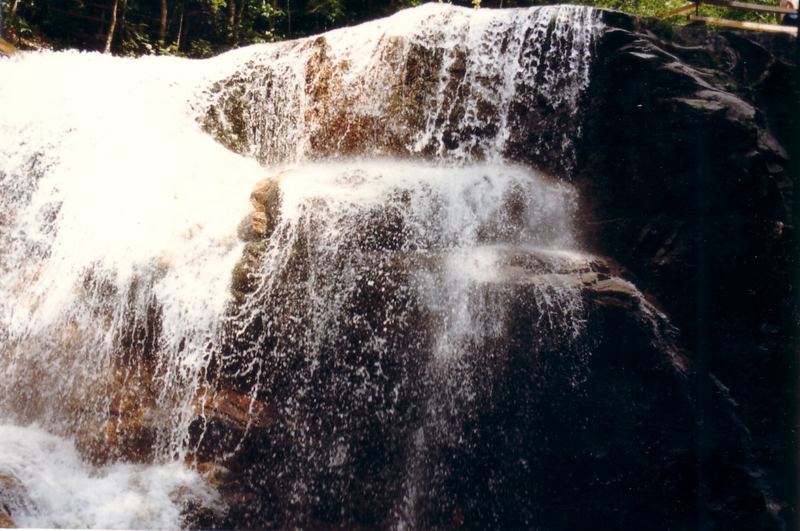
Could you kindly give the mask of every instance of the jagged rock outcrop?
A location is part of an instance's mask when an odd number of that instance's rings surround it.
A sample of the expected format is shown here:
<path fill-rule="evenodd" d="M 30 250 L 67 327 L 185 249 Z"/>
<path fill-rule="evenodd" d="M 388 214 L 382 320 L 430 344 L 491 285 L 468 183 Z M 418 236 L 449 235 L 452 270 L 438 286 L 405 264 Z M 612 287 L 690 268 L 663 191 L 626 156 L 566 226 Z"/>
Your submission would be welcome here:
<path fill-rule="evenodd" d="M 797 67 L 794 61 L 795 39 L 785 36 L 743 32 L 713 32 L 701 27 L 674 27 L 658 22 L 605 12 L 607 28 L 598 43 L 591 84 L 586 94 L 584 136 L 579 149 L 575 180 L 581 191 L 586 246 L 614 258 L 635 274 L 637 285 L 657 298 L 678 328 L 688 353 L 698 367 L 697 388 L 701 395 L 714 394 L 706 373 L 721 378 L 738 404 L 737 410 L 751 430 L 752 448 L 776 489 L 777 505 L 790 528 L 794 519 L 792 479 L 786 475 L 795 459 L 793 417 L 789 404 L 796 404 L 795 297 L 792 285 L 796 239 L 792 209 L 793 163 L 798 157 Z M 718 413 L 700 398 L 696 420 L 704 422 Z M 714 448 L 706 448 L 705 460 L 715 456 Z"/>
<path fill-rule="evenodd" d="M 262 256 L 268 244 L 267 240 L 276 227 L 280 214 L 280 190 L 279 186 L 281 175 L 266 178 L 256 184 L 250 196 L 250 201 L 253 211 L 245 217 L 239 225 L 238 234 L 239 238 L 246 242 L 242 257 L 235 266 L 232 278 L 231 288 L 236 304 L 242 304 L 248 295 L 256 290 L 259 282 Z"/>

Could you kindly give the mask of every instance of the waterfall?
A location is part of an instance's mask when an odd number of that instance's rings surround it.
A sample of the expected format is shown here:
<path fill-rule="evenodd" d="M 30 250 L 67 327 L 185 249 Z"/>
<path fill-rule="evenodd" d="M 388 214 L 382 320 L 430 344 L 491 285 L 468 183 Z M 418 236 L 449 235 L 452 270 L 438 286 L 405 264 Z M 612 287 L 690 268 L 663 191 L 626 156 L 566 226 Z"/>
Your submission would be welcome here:
<path fill-rule="evenodd" d="M 430 3 L 360 27 L 336 30 L 316 38 L 248 48 L 246 52 L 232 52 L 225 60 L 234 65 L 233 72 L 211 85 L 203 118 L 204 127 L 233 149 L 267 163 L 359 155 L 421 156 L 443 160 L 464 161 L 503 158 L 523 149 L 560 168 L 572 167 L 574 141 L 580 137 L 579 98 L 588 84 L 592 49 L 600 27 L 598 11 L 574 6 L 550 6 L 533 9 L 471 10 Z M 544 134 L 512 139 L 511 130 L 528 127 L 529 122 L 540 122 Z"/>
<path fill-rule="evenodd" d="M 347 501 L 387 482 L 392 501 L 371 508 L 373 521 L 414 526 L 425 481 L 437 483 L 445 472 L 427 469 L 442 445 L 459 445 L 460 428 L 491 395 L 495 370 L 489 361 L 501 353 L 521 292 L 536 331 L 530 348 L 543 364 L 568 364 L 568 382 L 580 381 L 589 352 L 583 337 L 586 316 L 576 275 L 596 272 L 595 259 L 581 252 L 575 235 L 576 193 L 565 181 L 513 161 L 532 162 L 567 176 L 574 162 L 573 142 L 580 137 L 580 96 L 587 85 L 598 16 L 592 9 L 564 6 L 496 11 L 427 4 L 383 20 L 296 41 L 248 47 L 203 62 L 154 57 L 127 59 L 80 53 L 30 53 L 0 61 L 0 123 L 0 419 L 0 448 L 17 458 L 0 458 L 0 477 L 14 477 L 30 495 L 11 507 L 18 524 L 120 527 L 172 527 L 180 524 L 179 503 L 218 505 L 201 478 L 183 464 L 232 459 L 260 429 L 281 456 L 269 474 L 286 511 L 332 513 L 331 492 Z M 43 466 L 74 478 L 62 486 L 93 510 L 58 521 L 51 512 L 64 511 L 36 489 Z M 103 516 L 101 512 L 132 483 L 160 514 L 149 518 L 135 512 Z M 243 397 L 241 431 L 214 435 L 220 392 Z M 374 478 L 357 470 L 355 455 L 382 455 Z M 270 201 L 247 202 L 251 189 L 265 177 Z M 85 497 L 109 483 L 105 499 Z M 314 525 L 306 513 L 294 523 Z"/>
<path fill-rule="evenodd" d="M 256 282 L 245 288 L 245 300 L 230 316 L 232 355 L 219 357 L 214 376 L 224 386 L 274 405 L 282 428 L 274 435 L 293 452 L 275 464 L 274 476 L 291 479 L 285 487 L 302 506 L 312 505 L 331 481 L 346 483 L 355 461 L 375 444 L 387 445 L 379 451 L 389 465 L 402 470 L 425 458 L 426 438 L 438 444 L 458 436 L 460 422 L 488 395 L 479 377 L 490 378 L 492 367 L 480 356 L 492 354 L 490 343 L 504 341 L 511 303 L 518 294 L 509 278 L 515 261 L 527 261 L 524 271 L 542 280 L 533 284 L 529 302 L 538 308 L 540 341 L 559 346 L 576 376 L 581 369 L 580 348 L 575 359 L 567 360 L 572 344 L 580 339 L 583 318 L 580 287 L 559 280 L 557 273 L 581 268 L 589 259 L 568 249 L 575 244 L 572 223 L 575 204 L 573 189 L 523 168 L 496 163 L 454 167 L 385 160 L 370 160 L 307 165 L 282 173 L 278 179 L 281 192 L 278 218 L 268 240 L 247 244 L 258 253 Z M 367 434 L 381 432 L 378 443 Z M 420 447 L 406 454 L 405 444 Z"/>

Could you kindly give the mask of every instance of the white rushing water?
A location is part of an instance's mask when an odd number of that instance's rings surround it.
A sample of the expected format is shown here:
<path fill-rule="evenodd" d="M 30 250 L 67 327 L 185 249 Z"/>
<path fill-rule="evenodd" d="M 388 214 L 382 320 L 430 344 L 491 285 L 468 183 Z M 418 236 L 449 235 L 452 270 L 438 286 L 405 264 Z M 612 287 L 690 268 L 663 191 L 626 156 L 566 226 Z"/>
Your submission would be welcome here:
<path fill-rule="evenodd" d="M 337 157 L 347 153 L 420 155 L 449 160 L 501 159 L 509 148 L 510 130 L 523 126 L 533 108 L 547 106 L 547 114 L 535 117 L 554 121 L 547 136 L 525 138 L 525 149 L 537 155 L 551 149 L 559 152 L 561 166 L 571 166 L 573 142 L 581 136 L 580 126 L 570 120 L 580 113 L 580 95 L 588 85 L 592 51 L 601 27 L 598 11 L 578 6 L 546 6 L 538 8 L 495 10 L 473 10 L 440 3 L 428 3 L 381 20 L 330 32 L 321 37 L 280 44 L 255 46 L 225 55 L 233 71 L 211 87 L 206 125 L 238 151 L 269 163 L 319 156 Z"/>
<path fill-rule="evenodd" d="M 62 429 L 75 421 L 76 400 L 83 411 L 104 411 L 110 398 L 98 390 L 113 367 L 122 328 L 148 320 L 148 306 L 158 305 L 160 359 L 170 384 L 184 390 L 195 384 L 228 296 L 229 274 L 242 249 L 234 231 L 246 208 L 247 191 L 264 170 L 259 165 L 227 151 L 198 130 L 188 106 L 204 75 L 200 64 L 174 59 L 127 60 L 92 54 L 29 54 L 0 64 L 3 79 L 15 80 L 0 87 L 0 187 L 3 204 L 0 269 L 0 331 L 5 339 L 3 402 L 23 401 L 25 407 L 37 407 L 33 417 Z M 162 393 L 166 401 L 192 398 L 176 396 L 165 384 Z M 181 449 L 178 441 L 169 447 L 170 453 Z M 186 420 L 177 415 L 175 429 Z"/>
<path fill-rule="evenodd" d="M 0 504 L 11 511 L 16 527 L 53 528 L 143 529 L 175 529 L 181 526 L 181 506 L 193 502 L 212 507 L 218 504 L 217 496 L 204 482 L 197 473 L 178 464 L 150 465 L 116 464 L 98 468 L 85 464 L 71 442 L 48 433 L 35 426 L 22 427 L 0 423 Z"/>
<path fill-rule="evenodd" d="M 497 259 L 509 244 L 539 251 L 573 249 L 574 191 L 537 173 L 502 161 L 515 108 L 537 97 L 568 118 L 573 116 L 581 92 L 586 86 L 597 17 L 592 10 L 568 6 L 506 11 L 472 10 L 429 4 L 374 23 L 328 33 L 324 38 L 246 48 L 206 61 L 158 58 L 125 59 L 85 53 L 25 53 L 0 61 L 0 314 L 0 414 L 23 426 L 36 421 L 40 427 L 0 426 L 0 481 L 7 475 L 24 486 L 25 500 L 10 501 L 17 525 L 84 527 L 176 527 L 180 513 L 175 491 L 207 496 L 200 479 L 180 465 L 187 456 L 193 399 L 204 385 L 208 363 L 220 350 L 221 332 L 231 300 L 231 274 L 244 249 L 236 229 L 250 208 L 247 197 L 256 181 L 292 164 L 281 180 L 280 224 L 266 246 L 257 290 L 244 303 L 243 321 L 296 316 L 302 327 L 302 347 L 308 356 L 321 356 L 346 317 L 337 305 L 379 276 L 388 262 L 374 262 L 374 253 L 421 253 L 440 265 L 419 268 L 413 281 L 438 323 L 437 360 L 453 360 L 478 336 L 490 335 L 504 306 L 479 299 L 470 285 L 491 280 Z M 71 437 L 85 450 L 86 438 L 100 437 L 130 394 L 140 396 L 155 434 L 154 464 L 93 468 L 80 460 Z M 579 334 L 580 304 L 574 289 L 552 286 L 541 288 L 542 301 L 567 318 L 566 335 Z M 435 70 L 415 108 L 402 88 L 413 55 Z M 301 238 L 313 270 L 298 287 L 278 286 Z M 555 141 L 567 157 L 579 130 L 566 128 Z M 390 246 L 379 233 L 387 219 L 403 227 Z M 333 163 L 308 161 L 354 154 L 370 158 Z M 428 162 L 401 162 L 382 156 L 388 153 L 427 158 Z M 376 331 L 368 343 L 378 353 L 386 346 Z M 365 217 L 378 214 L 375 239 Z M 250 391 L 255 396 L 264 385 L 257 381 Z"/>
<path fill-rule="evenodd" d="M 418 276 L 408 281 L 434 313 L 449 314 L 439 339 L 438 356 L 449 359 L 464 345 L 461 336 L 486 333 L 493 323 L 502 322 L 498 310 L 472 300 L 470 285 L 496 281 L 502 254 L 508 245 L 538 253 L 575 247 L 572 225 L 577 200 L 572 188 L 519 166 L 489 163 L 457 167 L 386 160 L 370 160 L 306 165 L 286 171 L 278 177 L 281 193 L 280 220 L 264 253 L 261 280 L 249 310 L 255 319 L 279 322 L 290 312 L 306 322 L 307 343 L 302 348 L 307 355 L 321 355 L 327 346 L 321 339 L 340 323 L 349 320 L 342 302 L 354 293 L 381 280 L 381 273 L 393 274 L 389 262 L 399 255 L 413 261 L 423 258 L 431 265 L 418 265 Z M 551 285 L 553 308 L 571 326 L 570 315 L 579 313 L 580 301 L 576 291 Z M 291 270 L 301 245 L 304 260 L 313 271 L 305 278 L 290 282 L 298 295 L 287 298 L 285 277 L 279 272 Z M 541 264 L 542 273 L 563 265 L 563 257 L 556 255 Z M 266 297 L 272 315 L 262 316 Z"/>

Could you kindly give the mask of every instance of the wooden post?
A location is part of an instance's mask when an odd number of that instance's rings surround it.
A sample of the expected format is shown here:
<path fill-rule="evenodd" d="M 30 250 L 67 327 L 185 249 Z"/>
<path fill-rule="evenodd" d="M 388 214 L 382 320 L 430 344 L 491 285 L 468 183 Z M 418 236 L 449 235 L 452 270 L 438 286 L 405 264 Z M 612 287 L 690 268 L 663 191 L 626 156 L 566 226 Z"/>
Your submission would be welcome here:
<path fill-rule="evenodd" d="M 661 19 L 666 19 L 693 9 L 697 9 L 696 3 L 691 3 L 681 7 L 673 9 L 667 12 L 660 16 Z"/>
<path fill-rule="evenodd" d="M 792 8 L 787 8 L 776 5 L 757 4 L 735 0 L 699 0 L 699 3 L 749 11 L 764 12 L 770 13 L 787 14 L 793 13 L 796 11 Z"/>

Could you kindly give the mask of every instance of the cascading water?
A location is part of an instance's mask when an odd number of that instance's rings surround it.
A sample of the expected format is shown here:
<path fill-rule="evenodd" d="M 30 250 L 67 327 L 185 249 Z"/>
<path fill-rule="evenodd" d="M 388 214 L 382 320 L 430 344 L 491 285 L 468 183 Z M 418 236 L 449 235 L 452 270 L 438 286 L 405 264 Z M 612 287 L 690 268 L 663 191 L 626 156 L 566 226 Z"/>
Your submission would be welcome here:
<path fill-rule="evenodd" d="M 230 315 L 230 354 L 217 359 L 213 373 L 219 387 L 234 389 L 276 408 L 271 443 L 292 449 L 271 465 L 271 480 L 282 483 L 302 512 L 317 504 L 314 500 L 361 496 L 378 482 L 391 485 L 395 517 L 413 523 L 415 498 L 399 489 L 406 483 L 412 489 L 416 481 L 402 471 L 423 466 L 428 448 L 459 437 L 457 428 L 489 393 L 478 376 L 491 377 L 488 345 L 504 338 L 509 304 L 519 294 L 508 281 L 514 260 L 528 260 L 525 271 L 542 279 L 531 286 L 531 303 L 537 307 L 540 341 L 559 345 L 564 352 L 580 337 L 583 319 L 580 288 L 547 275 L 581 268 L 589 259 L 561 250 L 574 244 L 571 223 L 574 204 L 572 190 L 520 167 L 495 163 L 454 167 L 376 160 L 306 166 L 280 175 L 280 214 L 269 239 L 247 244 L 258 251 L 256 282 L 247 287 L 245 302 Z M 356 471 L 359 457 L 376 451 L 384 462 L 367 478 Z M 577 377 L 582 365 L 579 357 L 568 362 Z M 355 475 L 361 484 L 344 494 Z"/>
<path fill-rule="evenodd" d="M 180 519 L 180 506 L 175 503 L 175 492 L 182 489 L 181 498 L 214 506 L 217 496 L 195 471 L 191 471 L 176 463 L 159 466 L 148 466 L 120 463 L 100 469 L 85 465 L 72 443 L 35 427 L 0 425 L 0 504 L 14 516 L 16 525 L 20 527 L 121 529 L 128 528 L 173 528 Z"/>
<path fill-rule="evenodd" d="M 470 10 L 427 4 L 357 28 L 333 31 L 317 38 L 251 48 L 228 55 L 232 72 L 211 86 L 203 124 L 230 148 L 268 163 L 358 155 L 422 156 L 461 161 L 518 156 L 521 149 L 534 155 L 539 164 L 548 163 L 563 170 L 573 163 L 572 143 L 580 136 L 579 97 L 588 84 L 591 52 L 600 27 L 598 11 L 574 6 L 557 6 L 534 9 Z M 511 131 L 526 127 L 530 122 L 540 122 L 544 134 L 512 139 Z"/>
<path fill-rule="evenodd" d="M 572 142 L 580 136 L 579 98 L 588 83 L 592 45 L 599 28 L 595 11 L 575 6 L 502 11 L 472 10 L 429 4 L 377 22 L 295 42 L 249 47 L 204 62 L 152 57 L 132 60 L 77 53 L 27 54 L 1 62 L 0 117 L 0 249 L 0 417 L 0 444 L 13 458 L 0 459 L 0 481 L 10 477 L 28 497 L 10 507 L 18 524 L 120 527 L 179 526 L 181 504 L 219 505 L 206 484 L 182 463 L 219 462 L 228 466 L 236 453 L 260 451 L 264 469 L 255 470 L 263 504 L 277 525 L 356 521 L 414 527 L 455 479 L 442 457 L 443 448 L 472 449 L 463 430 L 492 398 L 516 311 L 530 317 L 529 350 L 542 368 L 564 362 L 569 386 L 581 380 L 588 349 L 582 338 L 586 317 L 577 275 L 595 274 L 593 259 L 578 252 L 573 229 L 576 195 L 568 185 L 511 162 L 522 150 L 544 167 L 566 171 L 572 164 Z M 35 485 L 44 466 L 75 478 L 78 503 L 100 506 L 59 520 L 50 513 L 72 510 L 54 504 Z M 150 519 L 138 511 L 102 516 L 107 499 L 80 498 L 88 488 L 124 493 L 128 482 L 136 482 L 136 505 L 160 514 Z M 276 175 L 266 188 L 273 202 L 255 201 L 259 221 L 248 213 L 247 194 L 264 175 Z M 513 132 L 533 122 L 548 134 L 518 138 Z M 238 414 L 220 405 L 223 395 L 240 397 Z M 238 429 L 219 428 L 220 417 L 241 419 Z M 103 469 L 78 461 L 70 437 L 84 455 Z M 149 464 L 104 464 L 120 459 Z"/>
<path fill-rule="evenodd" d="M 114 412 L 126 401 L 144 405 L 154 400 L 161 406 L 136 421 L 152 424 L 158 462 L 167 462 L 184 454 L 189 394 L 198 381 L 228 295 L 229 273 L 241 250 L 234 231 L 242 210 L 241 192 L 262 173 L 258 165 L 232 154 L 198 131 L 185 107 L 192 91 L 202 78 L 199 65 L 177 60 L 122 60 L 96 55 L 69 53 L 61 54 L 32 54 L 1 64 L 3 82 L 1 111 L 0 186 L 4 208 L 0 234 L 1 351 L 0 413 L 15 423 L 37 422 L 55 433 L 105 441 L 115 436 Z M 31 513 L 19 519 L 32 525 L 86 525 L 67 516 L 34 518 L 43 508 L 31 507 Z M 175 526 L 178 522 L 135 520 L 117 525 Z M 143 378 L 141 360 L 148 356 L 156 368 Z M 40 467 L 47 463 L 47 456 L 37 456 Z M 0 474 L 15 473 L 0 464 Z"/>

